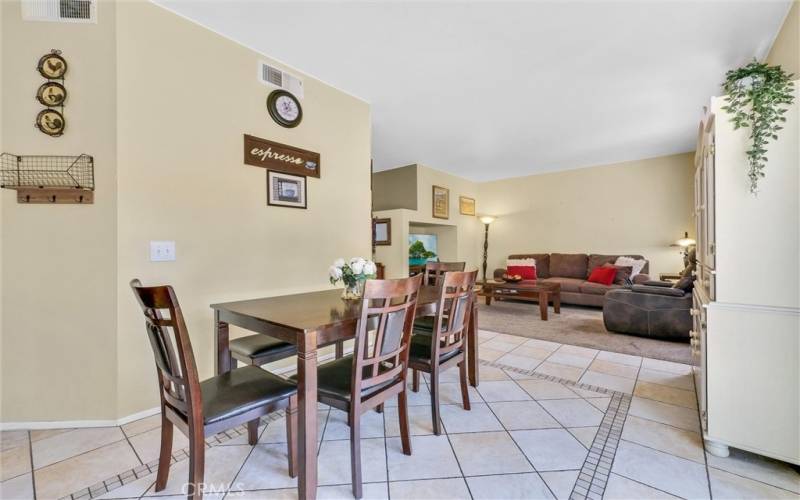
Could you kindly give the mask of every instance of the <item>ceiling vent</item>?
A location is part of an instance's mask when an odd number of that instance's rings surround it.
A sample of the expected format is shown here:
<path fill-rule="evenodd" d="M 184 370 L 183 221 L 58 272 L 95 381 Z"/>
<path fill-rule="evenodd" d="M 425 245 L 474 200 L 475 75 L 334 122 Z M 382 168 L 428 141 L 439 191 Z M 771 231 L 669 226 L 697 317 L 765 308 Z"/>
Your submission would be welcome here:
<path fill-rule="evenodd" d="M 279 88 L 283 89 L 291 93 L 299 99 L 303 99 L 304 95 L 303 90 L 303 82 L 298 78 L 286 72 L 280 70 L 260 60 L 258 70 L 258 78 L 260 82 L 268 86 Z"/>
<path fill-rule="evenodd" d="M 22 19 L 28 21 L 43 21 L 77 23 L 96 23 L 96 0 L 22 0 Z"/>

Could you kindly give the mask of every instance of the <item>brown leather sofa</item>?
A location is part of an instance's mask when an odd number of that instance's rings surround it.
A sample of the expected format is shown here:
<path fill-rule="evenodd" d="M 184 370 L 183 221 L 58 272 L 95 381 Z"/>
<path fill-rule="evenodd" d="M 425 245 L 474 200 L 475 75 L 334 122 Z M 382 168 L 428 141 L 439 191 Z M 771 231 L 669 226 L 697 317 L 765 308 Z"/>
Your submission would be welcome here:
<path fill-rule="evenodd" d="M 620 255 L 543 253 L 545 254 L 517 254 L 509 255 L 508 259 L 518 259 L 531 258 L 536 259 L 537 277 L 540 281 L 561 283 L 561 303 L 602 307 L 606 292 L 613 289 L 623 288 L 623 284 L 614 284 L 607 286 L 586 281 L 592 269 L 607 263 L 614 263 Z M 647 262 L 641 272 L 633 278 L 633 285 L 651 280 L 647 274 L 649 270 L 649 262 Z M 498 269 L 494 271 L 494 278 L 500 280 L 506 269 Z M 630 254 L 626 256 L 638 259 L 645 259 L 641 256 Z"/>

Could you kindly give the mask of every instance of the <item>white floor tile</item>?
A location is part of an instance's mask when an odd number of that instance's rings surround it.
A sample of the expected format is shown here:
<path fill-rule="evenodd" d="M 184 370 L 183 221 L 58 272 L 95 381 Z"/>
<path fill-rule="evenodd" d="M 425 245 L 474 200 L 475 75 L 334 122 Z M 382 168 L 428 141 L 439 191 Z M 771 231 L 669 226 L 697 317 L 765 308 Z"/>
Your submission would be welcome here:
<path fill-rule="evenodd" d="M 603 497 L 604 500 L 667 500 L 679 498 L 651 487 L 612 473 L 609 477 Z"/>
<path fill-rule="evenodd" d="M 518 369 L 523 370 L 532 370 L 542 362 L 543 362 L 544 358 L 536 358 L 515 354 L 515 351 L 502 356 L 496 360 L 496 363 Z"/>
<path fill-rule="evenodd" d="M 533 379 L 531 380 L 525 380 L 517 382 L 519 386 L 523 388 L 530 396 L 537 400 L 549 399 L 576 398 L 576 393 L 563 384 L 539 379 Z"/>
<path fill-rule="evenodd" d="M 507 430 L 521 430 L 551 428 L 559 428 L 560 424 L 535 401 L 518 401 L 516 402 L 502 402 L 490 403 L 489 405 L 500 421 Z"/>
<path fill-rule="evenodd" d="M 332 440 L 349 439 L 350 435 L 350 428 L 347 423 L 347 413 L 337 409 L 331 409 L 324 433 L 323 440 Z M 372 438 L 384 436 L 384 415 L 371 410 L 361 415 L 360 426 L 361 438 Z"/>
<path fill-rule="evenodd" d="M 619 444 L 612 469 L 613 472 L 677 496 L 685 498 L 709 498 L 709 494 L 706 469 L 703 465 L 662 452 L 622 440 Z"/>
<path fill-rule="evenodd" d="M 11 500 L 34 500 L 33 489 L 33 484 L 30 472 L 5 481 L 0 482 L 0 498 Z"/>
<path fill-rule="evenodd" d="M 638 367 L 617 363 L 605 360 L 595 359 L 590 365 L 589 370 L 593 371 L 627 378 L 636 379 L 639 371 Z"/>
<path fill-rule="evenodd" d="M 411 390 L 411 381 L 407 385 L 407 402 L 409 406 L 423 406 L 430 405 L 430 392 L 427 384 L 421 380 L 418 393 Z M 393 397 L 385 402 L 385 407 L 398 407 L 398 397 Z"/>
<path fill-rule="evenodd" d="M 711 489 L 713 497 L 719 499 L 750 499 L 754 500 L 775 499 L 795 499 L 800 498 L 798 494 L 763 483 L 714 468 L 709 468 L 709 474 L 711 485 Z"/>
<path fill-rule="evenodd" d="M 634 389 L 635 381 L 634 379 L 626 378 L 588 370 L 582 377 L 579 382 L 584 384 L 593 385 L 620 392 L 624 392 L 630 394 Z"/>
<path fill-rule="evenodd" d="M 597 433 L 599 427 L 595 426 L 591 427 L 581 427 L 569 428 L 567 429 L 582 445 L 588 449 L 590 449 L 593 442 Z"/>
<path fill-rule="evenodd" d="M 552 354 L 552 351 L 548 349 L 533 346 L 525 344 L 523 344 L 513 350 L 510 354 L 531 358 L 534 358 L 540 360 L 544 360 Z"/>
<path fill-rule="evenodd" d="M 800 494 L 800 473 L 788 464 L 755 454 L 732 448 L 730 457 L 722 458 L 706 453 L 709 467 L 716 468 L 787 490 Z"/>
<path fill-rule="evenodd" d="M 506 342 L 496 337 L 480 345 L 479 351 L 485 349 L 489 349 L 505 353 L 509 352 L 516 348 L 519 344 Z"/>
<path fill-rule="evenodd" d="M 34 441 L 32 445 L 33 468 L 38 469 L 94 449 L 125 439 L 124 435 L 119 427 L 103 427 L 99 428 L 81 428 L 58 434 L 48 438 Z"/>
<path fill-rule="evenodd" d="M 409 406 L 408 411 L 410 433 L 412 436 L 433 434 L 432 414 L 430 405 L 426 406 Z M 396 437 L 400 435 L 399 414 L 397 408 L 385 408 L 384 413 L 385 431 L 387 437 Z"/>
<path fill-rule="evenodd" d="M 564 429 L 545 429 L 541 430 L 512 431 L 511 435 L 537 470 L 538 471 L 578 469 L 582 466 L 588 451 L 577 439 Z"/>
<path fill-rule="evenodd" d="M 599 398 L 586 398 L 586 401 L 603 412 L 607 411 L 611 398 L 609 397 L 601 397 Z"/>
<path fill-rule="evenodd" d="M 596 408 L 581 398 L 571 399 L 543 400 L 539 402 L 543 407 L 549 413 L 565 427 L 576 427 L 597 426 L 601 423 L 604 414 Z"/>
<path fill-rule="evenodd" d="M 453 478 L 451 479 L 438 479 L 415 481 L 409 481 L 393 482 L 389 484 L 391 498 L 395 500 L 416 500 L 425 499 L 448 500 L 469 500 L 471 497 L 469 491 L 463 478 Z"/>
<path fill-rule="evenodd" d="M 546 360 L 551 363 L 557 363 L 563 365 L 572 366 L 584 369 L 588 367 L 592 362 L 592 358 L 586 356 L 573 354 L 566 352 L 562 352 L 565 346 L 552 354 Z"/>
<path fill-rule="evenodd" d="M 131 445 L 135 449 L 136 453 L 143 463 L 147 463 L 158 458 L 160 452 L 161 426 L 141 433 L 128 439 Z M 189 446 L 189 441 L 181 431 L 174 427 L 173 430 L 173 446 L 172 451 L 174 453 Z"/>
<path fill-rule="evenodd" d="M 525 472 L 533 472 L 531 466 L 506 432 L 490 432 L 486 433 L 458 434 L 448 436 L 465 476 L 486 475 Z M 522 432 L 533 432 L 531 431 L 518 431 Z"/>
<path fill-rule="evenodd" d="M 297 479 L 289 477 L 288 470 L 288 457 L 286 444 L 260 444 L 255 446 L 235 480 L 236 487 L 246 490 L 276 488 L 289 488 L 297 485 Z M 349 463 L 349 453 L 346 460 L 342 459 Z"/>
<path fill-rule="evenodd" d="M 439 394 L 440 404 L 453 404 L 462 405 L 462 400 L 461 387 L 459 383 L 439 383 Z M 482 399 L 478 391 L 475 387 L 468 385 L 468 392 L 471 402 L 481 402 Z M 495 383 L 493 382 L 485 382 L 481 381 L 479 387 L 482 387 L 486 383 Z"/>
<path fill-rule="evenodd" d="M 259 444 L 286 443 L 287 439 L 286 432 L 286 422 L 285 418 L 281 418 L 274 421 L 270 421 L 265 429 L 259 438 Z M 318 411 L 317 424 L 317 440 L 321 441 L 324 434 L 324 429 L 328 418 L 329 410 Z"/>
<path fill-rule="evenodd" d="M 445 429 L 448 434 L 471 432 L 500 431 L 503 427 L 489 407 L 484 403 L 472 403 L 470 411 L 464 410 L 461 406 L 451 405 L 444 405 L 440 406 L 440 413 Z"/>
<path fill-rule="evenodd" d="M 349 484 L 351 480 L 350 461 L 350 441 L 323 441 L 318 458 L 318 480 L 320 485 Z M 382 482 L 387 480 L 386 473 L 386 452 L 384 438 L 362 439 L 360 444 L 361 450 L 362 478 L 363 482 Z"/>
<path fill-rule="evenodd" d="M 580 470 L 570 470 L 568 471 L 559 471 L 541 472 L 540 475 L 549 487 L 552 492 L 558 500 L 567 500 L 569 497 L 576 482 Z"/>
<path fill-rule="evenodd" d="M 481 382 L 478 388 L 478 390 L 484 401 L 488 402 L 507 401 L 518 401 L 531 399 L 529 395 L 514 381 Z"/>
<path fill-rule="evenodd" d="M 695 391 L 684 390 L 639 380 L 636 384 L 634 395 L 640 397 L 688 408 L 697 409 L 697 397 Z"/>
<path fill-rule="evenodd" d="M 593 358 L 600 352 L 596 349 L 594 349 L 577 346 L 566 344 L 564 344 L 559 350 L 560 353 L 575 355 L 581 356 L 589 358 Z"/>
<path fill-rule="evenodd" d="M 648 369 L 641 369 L 638 377 L 639 380 L 686 390 L 694 390 L 693 374 L 679 374 Z"/>
<path fill-rule="evenodd" d="M 534 371 L 541 374 L 548 375 L 571 381 L 577 382 L 583 373 L 584 369 L 576 367 L 564 365 L 547 361 L 545 361 L 538 366 Z"/>
<path fill-rule="evenodd" d="M 670 372 L 677 374 L 691 374 L 693 370 L 691 365 L 684 364 L 649 358 L 643 358 L 641 367 L 644 369 L 663 371 Z"/>
<path fill-rule="evenodd" d="M 412 455 L 403 455 L 400 437 L 387 439 L 389 477 L 389 481 L 456 477 L 461 475 L 459 467 L 447 436 L 417 436 L 411 441 Z"/>
<path fill-rule="evenodd" d="M 486 381 L 497 381 L 508 380 L 510 377 L 506 372 L 501 369 L 489 366 L 479 366 L 479 379 L 481 382 Z M 458 382 L 458 379 L 453 382 Z M 456 375 L 458 372 L 456 369 Z"/>
<path fill-rule="evenodd" d="M 642 362 L 642 357 L 606 351 L 600 351 L 597 356 L 596 359 L 632 366 L 638 368 Z"/>
<path fill-rule="evenodd" d="M 700 428 L 699 415 L 697 410 L 669 404 L 649 399 L 633 396 L 629 410 L 629 415 L 636 416 L 663 423 L 686 430 L 694 431 L 700 433 Z"/>
<path fill-rule="evenodd" d="M 522 474 L 469 477 L 467 481 L 470 491 L 475 500 L 492 500 L 501 499 L 505 500 L 546 499 L 551 499 L 555 498 L 537 473 Z"/>
<path fill-rule="evenodd" d="M 206 449 L 204 483 L 214 491 L 224 491 L 231 486 L 246 459 L 254 448 L 249 446 L 216 446 Z M 156 493 L 152 487 L 146 492 L 145 497 L 154 496 L 179 495 L 183 494 L 185 499 L 185 488 L 189 475 L 189 459 L 175 463 L 171 468 L 168 482 L 165 489 Z"/>
<path fill-rule="evenodd" d="M 622 438 L 626 440 L 683 458 L 697 462 L 704 465 L 705 461 L 703 443 L 700 434 L 691 431 L 679 429 L 668 425 L 634 416 L 628 415 L 623 429 Z"/>
<path fill-rule="evenodd" d="M 558 343 L 550 341 L 543 340 L 537 339 L 530 339 L 525 341 L 522 345 L 546 350 L 547 351 L 552 352 L 560 348 L 563 344 Z"/>

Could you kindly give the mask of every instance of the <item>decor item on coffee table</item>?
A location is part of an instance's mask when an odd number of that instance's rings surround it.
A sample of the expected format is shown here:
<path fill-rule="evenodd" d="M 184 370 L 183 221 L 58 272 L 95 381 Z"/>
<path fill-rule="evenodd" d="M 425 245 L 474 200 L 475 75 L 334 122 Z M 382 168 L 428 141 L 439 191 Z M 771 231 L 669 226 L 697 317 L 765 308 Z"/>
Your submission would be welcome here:
<path fill-rule="evenodd" d="M 492 222 L 496 220 L 496 217 L 488 215 L 480 216 L 480 221 L 485 225 L 484 237 L 482 269 L 482 274 L 483 282 L 486 283 L 487 277 L 487 268 L 488 246 L 488 238 L 489 226 Z"/>
<path fill-rule="evenodd" d="M 554 313 L 560 314 L 560 307 L 561 303 L 560 292 L 561 289 L 560 284 L 541 281 L 525 280 L 518 283 L 511 283 L 503 281 L 488 281 L 483 284 L 483 295 L 485 296 L 486 304 L 489 307 L 493 298 L 499 297 L 510 298 L 527 301 L 534 301 L 539 303 L 541 321 L 548 321 L 548 304 L 552 300 Z"/>
<path fill-rule="evenodd" d="M 536 265 L 537 283 L 559 283 L 561 287 L 561 299 L 563 303 L 599 307 L 603 307 L 603 298 L 607 291 L 624 287 L 626 282 L 621 276 L 623 267 L 619 267 L 620 272 L 612 285 L 605 285 L 588 281 L 589 276 L 594 269 L 609 264 L 613 265 L 621 255 L 585 254 L 533 253 L 535 254 L 510 254 L 507 259 L 535 259 Z M 631 254 L 621 256 L 646 261 L 640 273 L 631 278 L 632 284 L 640 284 L 651 279 L 647 274 L 649 270 L 649 264 L 643 256 Z M 494 280 L 501 280 L 507 269 L 498 269 L 494 271 Z"/>

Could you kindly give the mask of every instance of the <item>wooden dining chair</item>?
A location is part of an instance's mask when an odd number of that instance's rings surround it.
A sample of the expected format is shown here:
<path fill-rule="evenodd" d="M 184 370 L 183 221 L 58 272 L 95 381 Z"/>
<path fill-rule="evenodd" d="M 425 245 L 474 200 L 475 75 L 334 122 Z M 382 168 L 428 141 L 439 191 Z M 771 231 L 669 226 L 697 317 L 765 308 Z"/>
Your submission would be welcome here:
<path fill-rule="evenodd" d="M 418 275 L 410 278 L 393 280 L 368 280 L 365 285 L 360 319 L 357 326 L 353 353 L 318 367 L 318 394 L 320 402 L 347 412 L 350 431 L 352 488 L 355 498 L 362 498 L 362 487 L 360 441 L 360 418 L 362 414 L 381 405 L 390 398 L 397 396 L 402 450 L 405 455 L 411 455 L 407 401 L 406 380 L 410 338 L 422 276 Z"/>
<path fill-rule="evenodd" d="M 446 272 L 451 272 L 455 271 L 459 272 L 463 272 L 467 262 L 427 262 L 425 266 L 423 285 L 439 286 Z"/>
<path fill-rule="evenodd" d="M 260 366 L 292 356 L 296 354 L 296 346 L 290 343 L 262 334 L 255 334 L 233 339 L 229 341 L 229 347 L 231 358 L 231 367 L 237 367 L 237 361 L 249 365 Z"/>
<path fill-rule="evenodd" d="M 255 445 L 258 439 L 257 430 L 260 417 L 281 409 L 287 408 L 288 469 L 291 477 L 296 477 L 297 449 L 296 439 L 297 417 L 297 390 L 295 384 L 255 366 L 245 366 L 200 382 L 189 336 L 181 309 L 173 289 L 169 286 L 143 287 L 138 279 L 133 279 L 130 284 L 145 316 L 146 331 L 154 354 L 158 378 L 162 421 L 160 450 L 155 492 L 163 490 L 167 484 L 171 459 L 174 425 L 189 438 L 189 498 L 201 499 L 204 476 L 205 437 L 247 423 L 249 444 Z"/>
<path fill-rule="evenodd" d="M 467 371 L 465 347 L 465 339 L 473 297 L 473 290 L 478 270 L 469 272 L 447 272 L 443 277 L 432 331 L 416 329 L 411 339 L 409 357 L 409 367 L 413 371 L 412 390 L 417 393 L 419 389 L 419 371 L 430 373 L 430 384 L 433 430 L 436 435 L 440 435 L 439 379 L 442 372 L 455 365 L 459 367 L 463 407 L 470 411 L 470 404 L 467 383 Z"/>

